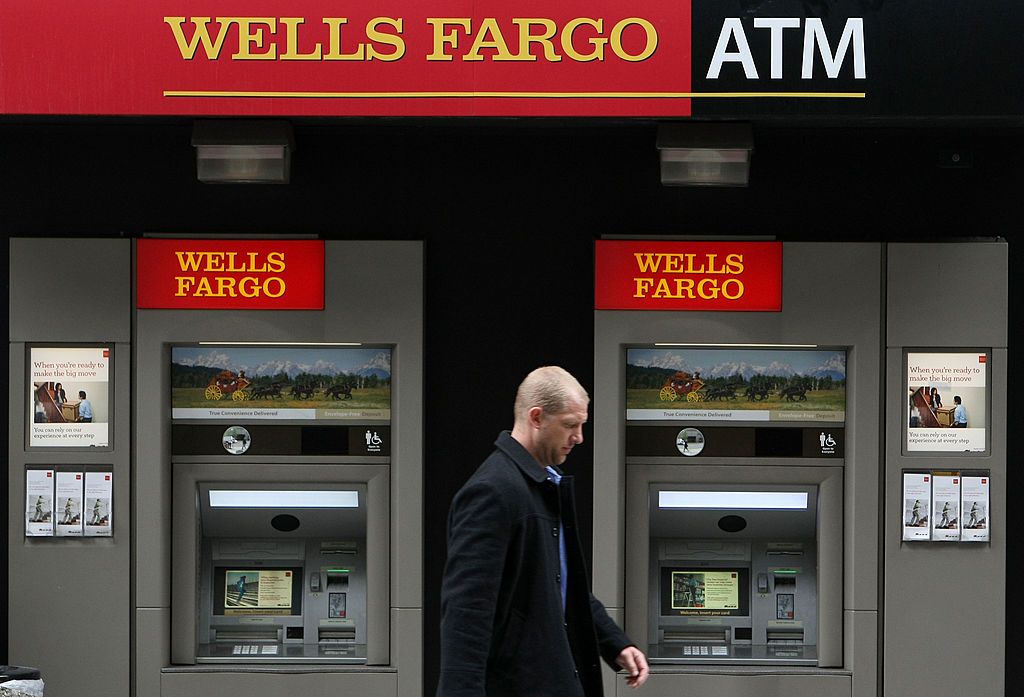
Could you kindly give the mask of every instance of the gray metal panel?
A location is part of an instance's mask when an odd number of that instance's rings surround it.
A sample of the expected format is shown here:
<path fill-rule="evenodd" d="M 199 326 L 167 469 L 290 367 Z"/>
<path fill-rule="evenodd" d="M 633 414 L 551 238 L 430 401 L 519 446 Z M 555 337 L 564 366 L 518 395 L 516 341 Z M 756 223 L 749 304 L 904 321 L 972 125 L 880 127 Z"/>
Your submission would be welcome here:
<path fill-rule="evenodd" d="M 111 451 L 100 452 L 25 451 L 23 434 L 26 428 L 25 343 L 10 344 L 9 438 L 9 662 L 41 668 L 48 692 L 55 694 L 97 694 L 128 697 L 130 686 L 129 668 L 131 615 L 130 600 L 130 553 L 131 543 L 129 398 L 130 350 L 128 344 L 114 344 L 115 358 L 111 379 L 114 386 Z M 58 466 L 107 465 L 113 473 L 114 495 L 114 536 L 110 538 L 24 538 L 25 465 Z"/>
<path fill-rule="evenodd" d="M 879 505 L 878 496 L 881 444 L 879 403 L 881 388 L 882 245 L 875 243 L 787 243 L 783 244 L 783 311 L 778 313 L 611 311 L 595 311 L 594 478 L 594 539 L 606 542 L 594 548 L 594 568 L 606 570 L 594 579 L 595 595 L 623 604 L 623 580 L 627 572 L 622 566 L 625 518 L 623 513 L 624 401 L 623 345 L 661 342 L 738 343 L 794 343 L 852 347 L 848 354 L 848 369 L 844 504 L 844 603 L 847 608 L 870 611 L 878 608 L 878 533 Z"/>
<path fill-rule="evenodd" d="M 10 242 L 10 340 L 29 342 L 128 342 L 131 334 L 131 246 L 129 240 L 64 238 L 60 239 L 12 238 Z"/>
<path fill-rule="evenodd" d="M 915 347 L 932 346 L 1006 346 L 1008 341 L 1007 311 L 1008 285 L 1008 248 L 1004 241 L 937 244 L 888 244 L 888 287 L 886 345 Z M 970 317 L 970 323 L 957 322 L 955 318 Z"/>
<path fill-rule="evenodd" d="M 422 697 L 423 691 L 422 671 L 423 649 L 421 638 L 423 634 L 423 612 L 419 609 L 391 609 L 391 652 L 395 664 L 403 667 L 398 676 L 398 694 L 402 697 Z"/>
<path fill-rule="evenodd" d="M 679 697 L 683 695 L 726 695 L 730 697 L 852 697 L 852 676 L 846 671 L 821 671 L 794 669 L 779 671 L 760 669 L 747 671 L 733 670 L 719 670 L 718 665 L 713 672 L 706 667 L 688 672 L 670 672 L 665 669 L 655 668 L 642 690 L 643 697 Z M 620 697 L 633 697 L 637 693 L 626 685 L 626 677 L 621 673 L 616 680 L 616 694 Z"/>
<path fill-rule="evenodd" d="M 981 697 L 1004 695 L 1005 647 L 1006 543 L 1007 529 L 1006 488 L 1007 476 L 1006 457 L 1007 349 L 993 348 L 991 363 L 991 452 L 989 456 L 942 455 L 910 456 L 902 455 L 904 386 L 901 347 L 888 350 L 886 454 L 885 574 L 883 626 L 883 681 L 887 694 L 924 694 L 954 697 L 967 693 Z M 902 543 L 902 469 L 921 468 L 940 470 L 983 469 L 991 472 L 990 506 L 992 526 L 990 543 Z M 960 340 L 970 342 L 974 322 L 959 327 Z M 949 308 L 952 314 L 973 312 L 973 308 Z M 1006 307 L 996 299 L 989 304 Z"/>
<path fill-rule="evenodd" d="M 874 697 L 878 692 L 879 666 L 878 667 L 879 647 L 878 627 L 879 613 L 872 611 L 845 611 L 844 616 L 844 639 L 845 665 L 853 671 L 853 697 Z"/>
<path fill-rule="evenodd" d="M 980 243 L 889 245 L 888 267 L 886 407 L 885 498 L 883 650 L 882 667 L 884 690 L 890 694 L 926 693 L 940 697 L 969 693 L 983 696 L 1004 694 L 1006 561 L 1006 457 L 1008 250 L 1004 241 Z M 990 454 L 904 453 L 904 348 L 991 347 L 990 426 Z M 977 469 L 990 470 L 991 542 L 987 544 L 911 543 L 902 542 L 902 470 L 923 468 L 940 470 Z M 984 602 L 941 602 L 964 588 L 983 588 Z M 951 324 L 949 318 L 970 317 L 970 321 Z"/>
<path fill-rule="evenodd" d="M 398 676 L 396 672 L 367 672 L 350 671 L 343 673 L 322 671 L 318 672 L 291 672 L 283 669 L 260 671 L 251 668 L 247 671 L 212 670 L 208 671 L 165 671 L 160 674 L 160 688 L 159 697 L 223 697 L 227 695 L 245 695 L 249 697 L 280 697 L 284 695 L 320 696 L 335 695 L 363 695 L 377 697 L 397 697 Z"/>
<path fill-rule="evenodd" d="M 160 669 L 170 661 L 170 644 L 171 626 L 170 611 L 166 608 L 136 609 L 135 614 L 135 648 L 132 665 L 135 678 L 133 682 L 133 696 L 140 697 L 160 694 Z"/>

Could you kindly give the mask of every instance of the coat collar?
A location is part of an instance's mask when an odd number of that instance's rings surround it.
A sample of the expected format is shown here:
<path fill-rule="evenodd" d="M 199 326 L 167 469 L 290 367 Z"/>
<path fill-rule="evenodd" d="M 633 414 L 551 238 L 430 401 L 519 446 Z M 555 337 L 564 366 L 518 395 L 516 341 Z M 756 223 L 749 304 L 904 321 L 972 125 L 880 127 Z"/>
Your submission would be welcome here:
<path fill-rule="evenodd" d="M 511 435 L 510 431 L 501 431 L 494 445 L 511 459 L 528 479 L 540 484 L 547 480 L 549 475 L 545 470 L 525 448 L 515 439 Z M 561 475 L 561 469 L 554 465 L 555 470 Z"/>

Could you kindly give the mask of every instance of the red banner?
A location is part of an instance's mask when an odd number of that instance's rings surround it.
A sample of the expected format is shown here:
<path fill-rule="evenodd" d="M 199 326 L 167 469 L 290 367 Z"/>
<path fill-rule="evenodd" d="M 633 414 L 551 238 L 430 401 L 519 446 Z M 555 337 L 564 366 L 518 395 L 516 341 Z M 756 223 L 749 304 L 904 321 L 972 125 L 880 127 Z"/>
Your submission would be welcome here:
<path fill-rule="evenodd" d="M 595 309 L 606 310 L 780 311 L 782 304 L 782 245 L 776 242 L 674 242 L 601 240 L 595 244 Z"/>
<path fill-rule="evenodd" d="M 420 116 L 537 115 L 689 116 L 690 112 L 691 10 L 688 0 L 653 0 L 635 5 L 616 0 L 561 0 L 557 4 L 535 0 L 349 0 L 341 4 L 327 0 L 173 0 L 33 1 L 0 3 L 0 113 L 19 114 Z"/>
<path fill-rule="evenodd" d="M 187 309 L 322 310 L 324 306 L 324 245 L 322 241 L 141 239 L 137 243 L 137 307 L 141 309 Z"/>

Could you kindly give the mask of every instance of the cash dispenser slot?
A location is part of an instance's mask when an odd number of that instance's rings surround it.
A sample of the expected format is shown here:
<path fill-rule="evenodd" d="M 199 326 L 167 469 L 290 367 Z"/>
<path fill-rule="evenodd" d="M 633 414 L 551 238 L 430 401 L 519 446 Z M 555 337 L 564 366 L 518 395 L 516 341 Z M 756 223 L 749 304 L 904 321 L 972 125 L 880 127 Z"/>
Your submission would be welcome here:
<path fill-rule="evenodd" d="M 280 627 L 257 627 L 253 626 L 241 627 L 225 627 L 211 626 L 211 639 L 218 643 L 232 643 L 241 642 L 258 643 L 262 642 L 275 643 L 282 641 L 282 632 Z"/>
<path fill-rule="evenodd" d="M 707 628 L 693 627 L 677 628 L 665 629 L 663 633 L 663 641 L 668 642 L 728 642 L 730 633 L 728 628 L 716 627 Z"/>

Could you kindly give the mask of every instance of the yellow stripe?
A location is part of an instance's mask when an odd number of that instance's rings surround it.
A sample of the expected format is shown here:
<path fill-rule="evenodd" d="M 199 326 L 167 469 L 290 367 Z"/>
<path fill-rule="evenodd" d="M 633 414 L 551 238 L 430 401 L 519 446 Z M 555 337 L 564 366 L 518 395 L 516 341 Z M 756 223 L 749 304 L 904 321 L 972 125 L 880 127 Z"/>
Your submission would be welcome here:
<path fill-rule="evenodd" d="M 291 98 L 354 99 L 377 98 L 382 99 L 405 98 L 529 98 L 552 99 L 578 98 L 617 99 L 746 98 L 837 99 L 863 99 L 867 95 L 863 92 L 708 92 L 704 93 L 684 92 L 492 92 L 485 91 L 467 92 L 337 92 L 273 91 L 200 91 L 164 90 L 163 97 L 246 98 Z"/>

